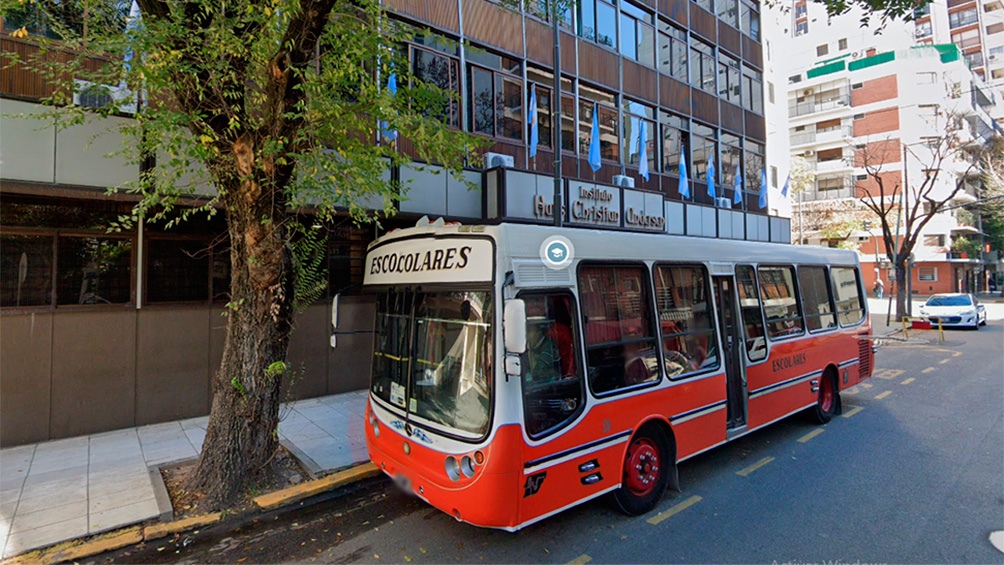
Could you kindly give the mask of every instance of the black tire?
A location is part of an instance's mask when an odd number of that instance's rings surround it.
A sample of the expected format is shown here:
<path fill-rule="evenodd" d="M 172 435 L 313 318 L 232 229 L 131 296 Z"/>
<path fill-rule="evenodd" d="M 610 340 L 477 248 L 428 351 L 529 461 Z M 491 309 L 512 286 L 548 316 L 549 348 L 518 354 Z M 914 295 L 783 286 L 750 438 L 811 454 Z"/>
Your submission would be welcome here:
<path fill-rule="evenodd" d="M 818 424 L 827 424 L 837 412 L 840 403 L 839 392 L 835 379 L 831 373 L 828 372 L 823 374 L 820 380 L 817 401 L 816 405 L 812 408 L 810 413 L 813 421 Z"/>
<path fill-rule="evenodd" d="M 670 447 L 664 432 L 655 426 L 644 426 L 632 438 L 628 446 L 622 471 L 622 485 L 613 494 L 613 500 L 618 509 L 625 514 L 632 516 L 642 515 L 652 510 L 659 503 L 669 484 L 672 466 L 676 463 L 670 460 Z"/>

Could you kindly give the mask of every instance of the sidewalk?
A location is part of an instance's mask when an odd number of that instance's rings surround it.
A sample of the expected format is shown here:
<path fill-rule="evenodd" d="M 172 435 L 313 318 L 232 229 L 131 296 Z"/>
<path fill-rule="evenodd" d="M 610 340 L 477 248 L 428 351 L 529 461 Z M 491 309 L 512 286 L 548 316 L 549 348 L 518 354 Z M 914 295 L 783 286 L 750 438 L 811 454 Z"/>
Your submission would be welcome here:
<path fill-rule="evenodd" d="M 208 417 L 197 418 L 21 446 L 0 450 L 0 557 L 7 558 L 37 548 L 110 530 L 160 517 L 171 510 L 157 467 L 196 458 L 202 446 Z M 367 461 L 364 432 L 366 390 L 288 403 L 281 408 L 280 441 L 315 476 Z"/>

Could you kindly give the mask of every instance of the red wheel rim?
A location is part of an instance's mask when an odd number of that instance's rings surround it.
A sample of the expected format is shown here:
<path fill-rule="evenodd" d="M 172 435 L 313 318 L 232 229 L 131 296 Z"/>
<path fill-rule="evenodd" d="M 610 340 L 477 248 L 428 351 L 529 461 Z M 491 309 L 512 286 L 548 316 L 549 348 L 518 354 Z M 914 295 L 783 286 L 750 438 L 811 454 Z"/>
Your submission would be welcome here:
<path fill-rule="evenodd" d="M 828 413 L 833 409 L 834 401 L 834 393 L 831 379 L 823 377 L 821 384 L 819 404 L 822 411 Z"/>
<path fill-rule="evenodd" d="M 629 491 L 638 496 L 646 496 L 655 489 L 661 472 L 660 468 L 659 453 L 657 446 L 650 438 L 643 437 L 635 440 L 629 448 L 625 464 L 625 482 Z"/>

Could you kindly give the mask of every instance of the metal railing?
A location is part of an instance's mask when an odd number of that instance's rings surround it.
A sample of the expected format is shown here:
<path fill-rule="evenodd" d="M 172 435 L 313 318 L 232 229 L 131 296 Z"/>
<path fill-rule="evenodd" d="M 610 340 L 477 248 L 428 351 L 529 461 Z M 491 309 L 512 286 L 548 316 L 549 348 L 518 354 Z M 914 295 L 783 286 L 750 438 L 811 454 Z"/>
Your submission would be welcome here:
<path fill-rule="evenodd" d="M 850 95 L 845 94 L 832 97 L 822 101 L 818 101 L 814 99 L 794 104 L 789 104 L 789 116 L 794 117 L 808 115 L 814 113 L 847 107 L 850 107 Z"/>

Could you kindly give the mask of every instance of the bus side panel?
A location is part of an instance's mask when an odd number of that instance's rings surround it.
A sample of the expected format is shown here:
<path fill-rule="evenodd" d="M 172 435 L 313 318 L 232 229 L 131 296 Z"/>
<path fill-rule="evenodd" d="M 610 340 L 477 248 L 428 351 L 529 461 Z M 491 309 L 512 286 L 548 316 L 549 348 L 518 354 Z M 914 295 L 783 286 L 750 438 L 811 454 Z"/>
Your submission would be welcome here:
<path fill-rule="evenodd" d="M 677 445 L 677 457 L 681 458 L 726 440 L 725 382 L 724 373 L 710 377 L 701 378 L 629 397 L 620 397 L 592 405 L 588 413 L 568 431 L 538 446 L 525 445 L 523 459 L 528 467 L 525 471 L 519 522 L 525 523 L 620 485 L 623 474 L 623 465 L 631 437 L 646 420 L 657 419 L 665 422 L 675 415 L 682 416 L 685 421 L 674 429 Z M 591 476 L 597 474 L 598 479 L 591 483 Z"/>
<path fill-rule="evenodd" d="M 522 438 L 520 427 L 515 425 L 502 426 L 497 430 L 491 443 L 480 448 L 472 446 L 469 452 L 455 455 L 458 459 L 464 455 L 472 456 L 479 450 L 484 456 L 484 464 L 476 465 L 473 478 L 462 476 L 455 482 L 446 473 L 446 454 L 431 448 L 415 438 L 409 438 L 389 426 L 381 425 L 379 438 L 375 437 L 372 426 L 366 423 L 366 439 L 371 461 L 409 492 L 425 500 L 433 506 L 455 517 L 459 511 L 461 520 L 479 526 L 503 528 L 511 528 L 517 525 L 518 503 L 521 492 L 519 461 L 519 448 Z M 409 445 L 410 454 L 404 451 L 405 442 Z"/>

